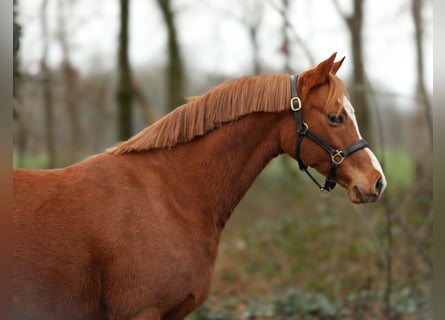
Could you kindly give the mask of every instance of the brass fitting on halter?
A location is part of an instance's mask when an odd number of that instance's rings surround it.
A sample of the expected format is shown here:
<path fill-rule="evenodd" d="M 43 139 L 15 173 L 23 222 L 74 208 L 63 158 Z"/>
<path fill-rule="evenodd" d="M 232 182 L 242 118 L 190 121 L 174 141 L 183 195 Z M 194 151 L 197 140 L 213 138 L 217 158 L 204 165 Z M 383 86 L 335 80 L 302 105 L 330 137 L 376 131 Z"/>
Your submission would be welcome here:
<path fill-rule="evenodd" d="M 343 161 L 345 158 L 343 151 L 335 150 L 335 153 L 331 155 L 331 158 L 332 162 L 338 164 L 336 165 L 340 165 Z"/>

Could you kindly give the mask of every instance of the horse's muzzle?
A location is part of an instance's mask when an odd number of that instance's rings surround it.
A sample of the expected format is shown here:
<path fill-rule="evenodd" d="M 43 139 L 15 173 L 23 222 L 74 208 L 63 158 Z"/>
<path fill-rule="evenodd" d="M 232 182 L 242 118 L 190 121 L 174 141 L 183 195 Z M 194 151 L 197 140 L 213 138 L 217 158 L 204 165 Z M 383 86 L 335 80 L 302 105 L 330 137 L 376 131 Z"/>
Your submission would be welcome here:
<path fill-rule="evenodd" d="M 374 191 L 372 193 L 368 194 L 363 193 L 359 186 L 355 185 L 353 188 L 357 199 L 357 203 L 368 203 L 377 201 L 379 199 L 382 192 L 384 190 L 385 184 L 384 180 L 381 177 L 377 179 L 377 180 L 374 187 Z"/>

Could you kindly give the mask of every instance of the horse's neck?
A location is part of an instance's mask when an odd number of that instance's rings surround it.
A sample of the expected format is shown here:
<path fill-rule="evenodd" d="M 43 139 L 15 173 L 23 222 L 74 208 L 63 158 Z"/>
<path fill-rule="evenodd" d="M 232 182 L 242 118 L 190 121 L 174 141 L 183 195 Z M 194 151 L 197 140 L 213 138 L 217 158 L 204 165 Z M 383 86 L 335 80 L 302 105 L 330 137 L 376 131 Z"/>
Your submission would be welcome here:
<path fill-rule="evenodd" d="M 191 197 L 198 203 L 203 206 L 202 211 L 215 215 L 215 221 L 221 229 L 224 226 L 233 210 L 262 170 L 272 158 L 278 155 L 281 151 L 279 143 L 278 127 L 279 115 L 270 113 L 257 113 L 244 117 L 237 121 L 226 124 L 210 133 L 189 143 L 178 146 L 166 152 L 172 152 L 170 159 L 175 162 L 170 164 L 174 169 L 174 173 L 185 193 L 190 192 L 186 197 Z"/>

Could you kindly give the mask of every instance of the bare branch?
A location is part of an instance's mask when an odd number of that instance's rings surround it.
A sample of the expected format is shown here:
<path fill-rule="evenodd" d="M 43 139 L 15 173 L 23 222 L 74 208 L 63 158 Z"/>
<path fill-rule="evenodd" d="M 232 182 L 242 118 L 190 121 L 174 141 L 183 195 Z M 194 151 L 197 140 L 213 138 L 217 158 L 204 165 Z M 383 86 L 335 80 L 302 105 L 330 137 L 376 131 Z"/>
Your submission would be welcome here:
<path fill-rule="evenodd" d="M 290 21 L 288 18 L 287 13 L 284 7 L 281 7 L 276 4 L 273 0 L 268 0 L 268 3 L 281 15 L 286 31 L 290 31 L 293 36 L 293 37 L 296 42 L 301 48 L 302 49 L 305 56 L 306 56 L 310 63 L 310 65 L 314 65 L 315 64 L 315 60 L 309 49 L 305 44 L 303 40 L 299 34 L 298 35 L 297 29 Z"/>

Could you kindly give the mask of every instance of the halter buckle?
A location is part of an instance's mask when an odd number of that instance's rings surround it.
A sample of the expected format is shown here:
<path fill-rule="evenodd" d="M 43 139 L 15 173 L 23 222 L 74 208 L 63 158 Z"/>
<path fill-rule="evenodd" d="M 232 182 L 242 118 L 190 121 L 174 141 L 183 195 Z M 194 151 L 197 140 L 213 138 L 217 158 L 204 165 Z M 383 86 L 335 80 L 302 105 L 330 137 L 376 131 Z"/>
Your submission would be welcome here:
<path fill-rule="evenodd" d="M 292 97 L 290 101 L 290 106 L 292 110 L 292 111 L 296 112 L 300 110 L 302 107 L 301 101 L 299 97 L 295 96 L 296 97 Z M 295 108 L 294 101 L 297 101 L 298 103 L 296 107 Z"/>
<path fill-rule="evenodd" d="M 332 162 L 338 165 L 340 165 L 343 161 L 345 158 L 345 157 L 342 151 L 336 150 L 334 151 L 336 152 L 331 155 Z"/>

